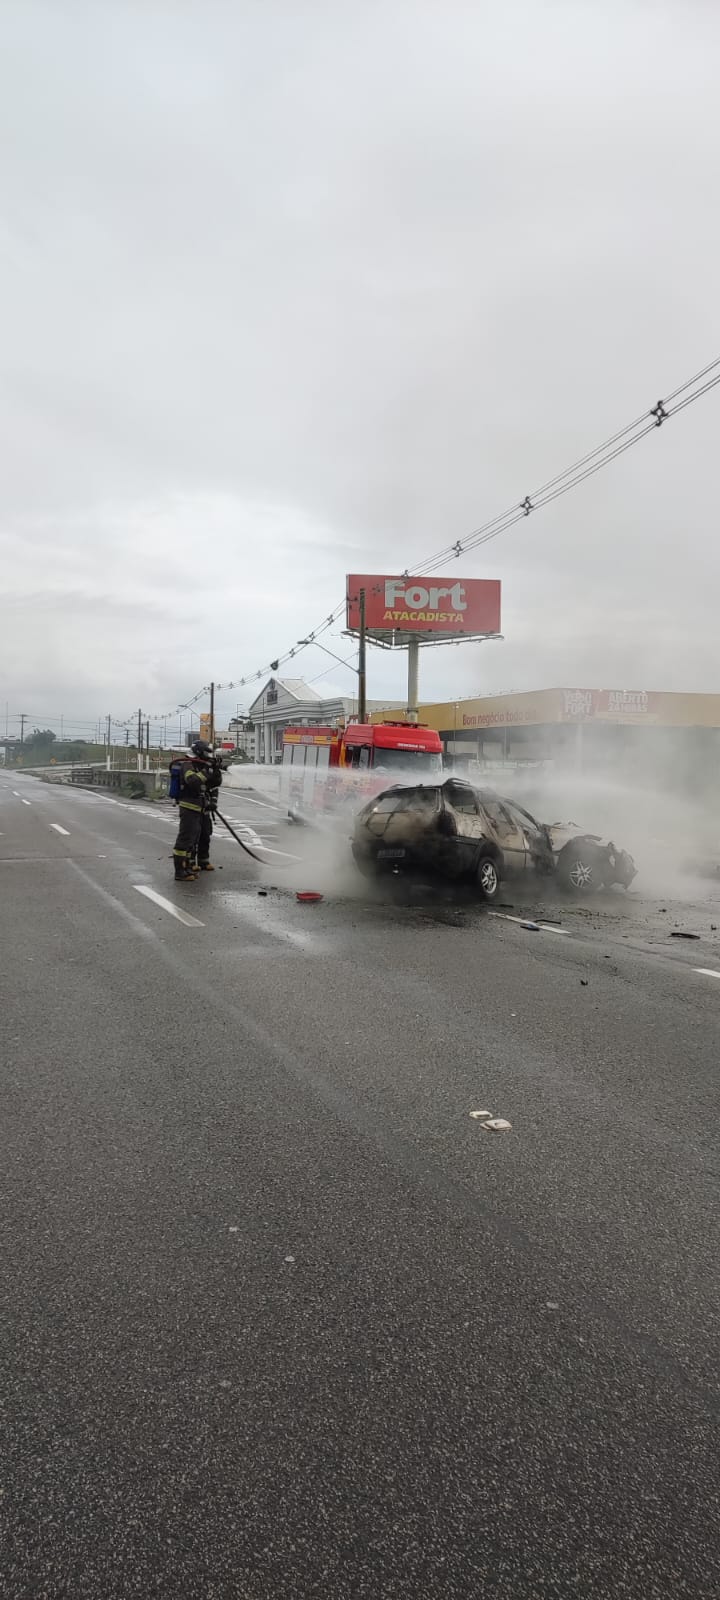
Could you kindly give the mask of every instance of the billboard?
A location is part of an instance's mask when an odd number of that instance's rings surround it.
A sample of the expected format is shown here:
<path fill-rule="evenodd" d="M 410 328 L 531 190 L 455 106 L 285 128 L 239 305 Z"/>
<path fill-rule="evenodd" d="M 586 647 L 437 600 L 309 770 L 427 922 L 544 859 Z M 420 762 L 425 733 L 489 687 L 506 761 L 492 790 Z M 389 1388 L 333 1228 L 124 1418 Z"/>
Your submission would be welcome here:
<path fill-rule="evenodd" d="M 360 590 L 365 589 L 366 626 L 369 633 L 436 635 L 455 637 L 495 634 L 500 633 L 501 584 L 499 580 L 460 580 L 456 578 L 364 575 L 348 575 L 347 580 L 347 628 L 357 631 L 360 624 Z"/>

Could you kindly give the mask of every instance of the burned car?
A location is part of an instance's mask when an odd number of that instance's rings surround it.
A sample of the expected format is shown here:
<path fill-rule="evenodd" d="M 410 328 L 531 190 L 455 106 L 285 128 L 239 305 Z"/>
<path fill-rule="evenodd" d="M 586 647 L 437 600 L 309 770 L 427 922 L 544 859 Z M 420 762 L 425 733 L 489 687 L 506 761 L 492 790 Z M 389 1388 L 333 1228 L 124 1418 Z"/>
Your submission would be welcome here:
<path fill-rule="evenodd" d="M 511 800 L 452 777 L 443 784 L 390 787 L 367 803 L 355 819 L 352 848 L 357 867 L 368 877 L 387 871 L 430 871 L 445 878 L 474 880 L 482 896 L 490 902 L 498 897 L 501 879 L 529 872 L 554 877 L 572 893 L 583 893 L 618 883 L 628 888 L 637 873 L 631 855 L 597 836 L 583 833 L 571 825 L 544 825 Z"/>

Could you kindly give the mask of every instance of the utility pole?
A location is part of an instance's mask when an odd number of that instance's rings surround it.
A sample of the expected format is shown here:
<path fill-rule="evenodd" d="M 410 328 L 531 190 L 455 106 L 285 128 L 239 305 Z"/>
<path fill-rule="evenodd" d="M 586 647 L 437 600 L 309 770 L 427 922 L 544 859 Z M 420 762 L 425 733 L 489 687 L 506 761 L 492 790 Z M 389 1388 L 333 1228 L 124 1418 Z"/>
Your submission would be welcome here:
<path fill-rule="evenodd" d="M 150 724 L 149 719 L 146 721 L 145 732 L 146 760 L 146 770 L 150 770 Z"/>
<path fill-rule="evenodd" d="M 28 719 L 27 714 L 20 714 L 21 732 L 20 737 L 20 741 L 21 745 L 24 744 L 24 731 L 25 723 Z"/>
<path fill-rule="evenodd" d="M 143 743 L 142 728 L 142 710 L 138 709 L 137 752 L 137 768 L 139 772 L 142 768 L 142 747 Z"/>
<path fill-rule="evenodd" d="M 358 665 L 358 720 L 360 724 L 365 724 L 367 715 L 366 694 L 366 592 L 365 588 L 361 588 L 359 594 L 359 642 Z"/>
<path fill-rule="evenodd" d="M 107 720 L 106 745 L 106 770 L 109 772 L 111 768 L 111 715 L 108 713 Z"/>
<path fill-rule="evenodd" d="M 408 639 L 408 691 L 407 718 L 410 723 L 418 723 L 419 675 L 419 638 L 415 636 Z"/>
<path fill-rule="evenodd" d="M 210 737 L 209 741 L 212 747 L 214 747 L 215 741 L 215 716 L 214 712 L 215 702 L 215 685 L 213 681 L 210 686 Z"/>

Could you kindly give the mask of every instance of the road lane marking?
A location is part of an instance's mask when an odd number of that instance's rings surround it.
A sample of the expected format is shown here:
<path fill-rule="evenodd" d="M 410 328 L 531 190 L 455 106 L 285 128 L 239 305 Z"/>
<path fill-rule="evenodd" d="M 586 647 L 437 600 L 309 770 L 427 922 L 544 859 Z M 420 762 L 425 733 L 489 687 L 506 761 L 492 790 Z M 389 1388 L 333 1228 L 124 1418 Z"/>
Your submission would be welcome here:
<path fill-rule="evenodd" d="M 269 809 L 280 812 L 282 808 L 274 804 L 260 801 L 252 798 L 246 794 L 242 794 L 241 803 L 252 803 L 264 809 Z M 231 789 L 234 786 L 230 785 Z"/>
<path fill-rule="evenodd" d="M 263 841 L 251 825 L 242 819 L 232 818 L 227 820 L 236 828 L 240 836 L 248 843 L 256 847 L 263 847 Z"/>
<path fill-rule="evenodd" d="M 143 885 L 134 885 L 135 890 L 155 903 L 168 913 L 186 926 L 204 927 L 204 925 L 200 920 L 176 906 L 153 889 Z"/>
<path fill-rule="evenodd" d="M 69 831 L 60 825 L 56 823 L 51 823 L 49 826 L 61 835 L 66 836 L 70 836 Z"/>
<path fill-rule="evenodd" d="M 501 920 L 506 920 L 522 926 L 534 921 L 530 916 L 520 917 L 512 916 L 502 912 L 490 911 L 489 915 Z M 537 926 L 539 930 L 568 937 L 569 930 L 544 923 L 538 921 Z"/>
<path fill-rule="evenodd" d="M 717 978 L 720 978 L 720 969 L 697 968 L 692 971 L 701 975 L 705 975 Z"/>
<path fill-rule="evenodd" d="M 21 798 L 21 803 L 29 807 L 32 803 L 26 799 L 22 797 Z"/>
<path fill-rule="evenodd" d="M 236 822 L 235 830 L 242 841 L 253 849 L 272 854 L 294 861 L 302 861 L 301 857 L 286 851 L 276 849 L 263 842 L 259 835 L 247 824 Z M 232 836 L 215 829 L 214 836 L 216 843 L 233 843 Z"/>
<path fill-rule="evenodd" d="M 264 853 L 268 853 L 283 857 L 286 859 L 296 861 L 301 861 L 303 858 L 292 853 L 272 848 L 268 845 L 262 844 L 260 847 Z"/>

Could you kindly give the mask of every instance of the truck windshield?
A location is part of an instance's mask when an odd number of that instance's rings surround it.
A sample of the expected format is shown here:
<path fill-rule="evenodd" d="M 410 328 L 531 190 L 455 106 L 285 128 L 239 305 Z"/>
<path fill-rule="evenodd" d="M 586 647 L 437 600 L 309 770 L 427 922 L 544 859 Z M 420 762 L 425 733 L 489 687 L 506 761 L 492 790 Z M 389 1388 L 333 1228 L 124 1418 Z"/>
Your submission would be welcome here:
<path fill-rule="evenodd" d="M 440 754 L 426 751 L 415 751 L 375 747 L 374 751 L 373 770 L 378 773 L 389 773 L 410 772 L 415 776 L 422 774 L 436 774 L 442 771 L 442 758 Z"/>

